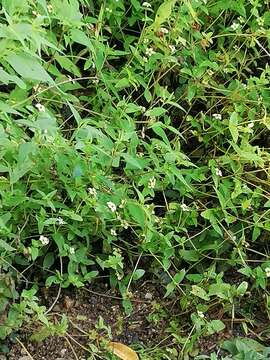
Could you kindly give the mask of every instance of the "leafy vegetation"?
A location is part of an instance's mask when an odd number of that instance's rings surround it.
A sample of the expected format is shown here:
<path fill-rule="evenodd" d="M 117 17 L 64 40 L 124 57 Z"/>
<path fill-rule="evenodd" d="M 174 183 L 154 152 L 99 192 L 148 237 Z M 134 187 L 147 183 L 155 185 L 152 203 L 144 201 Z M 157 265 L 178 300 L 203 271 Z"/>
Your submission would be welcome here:
<path fill-rule="evenodd" d="M 141 279 L 147 279 L 164 287 L 164 296 L 173 298 L 186 318 L 185 325 L 178 318 L 172 321 L 169 330 L 177 344 L 166 357 L 161 351 L 155 358 L 186 358 L 198 355 L 199 338 L 223 331 L 239 318 L 244 336 L 256 338 L 263 344 L 269 336 L 269 325 L 259 322 L 258 318 L 269 319 L 270 303 L 269 285 L 270 261 L 268 241 L 270 228 L 269 143 L 270 117 L 269 65 L 270 17 L 269 1 L 259 0 L 171 0 L 146 2 L 117 0 L 2 0 L 0 24 L 0 82 L 0 205 L 0 338 L 4 340 L 31 318 L 38 320 L 54 334 L 65 330 L 66 319 L 56 329 L 50 321 L 50 310 L 39 302 L 39 288 L 55 285 L 61 288 L 86 286 L 103 275 L 121 295 L 126 313 L 131 314 L 133 285 Z M 225 348 L 237 359 L 248 359 L 245 354 L 256 353 L 251 359 L 265 359 L 270 350 L 258 349 L 250 340 L 242 345 L 244 340 L 234 340 Z M 147 351 L 142 350 L 142 356 L 147 359 Z"/>

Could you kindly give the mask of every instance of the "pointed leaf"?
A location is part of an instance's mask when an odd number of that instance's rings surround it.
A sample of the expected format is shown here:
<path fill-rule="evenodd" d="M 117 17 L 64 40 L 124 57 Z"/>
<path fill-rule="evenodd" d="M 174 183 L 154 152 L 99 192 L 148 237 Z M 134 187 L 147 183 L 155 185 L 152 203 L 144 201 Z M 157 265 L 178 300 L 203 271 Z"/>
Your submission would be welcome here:
<path fill-rule="evenodd" d="M 17 73 L 24 78 L 32 80 L 42 81 L 43 82 L 47 82 L 51 84 L 55 83 L 54 82 L 53 80 L 38 61 L 34 58 L 26 54 L 21 53 L 17 54 L 13 53 L 13 54 L 9 55 L 6 59 L 8 62 Z"/>

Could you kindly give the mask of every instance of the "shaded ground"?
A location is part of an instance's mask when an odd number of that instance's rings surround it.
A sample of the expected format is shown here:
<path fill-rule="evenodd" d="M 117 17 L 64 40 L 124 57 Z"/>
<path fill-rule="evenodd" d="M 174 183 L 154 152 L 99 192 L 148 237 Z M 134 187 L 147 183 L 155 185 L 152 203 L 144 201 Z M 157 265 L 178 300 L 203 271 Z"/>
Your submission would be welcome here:
<path fill-rule="evenodd" d="M 131 316 L 126 316 L 123 309 L 120 298 L 105 286 L 99 286 L 98 291 L 94 288 L 71 292 L 67 290 L 62 293 L 57 303 L 54 307 L 51 313 L 51 318 L 55 319 L 55 322 L 60 320 L 63 313 L 67 316 L 69 323 L 67 334 L 64 336 L 50 336 L 41 342 L 31 341 L 29 339 L 32 334 L 36 334 L 39 330 L 38 328 L 30 327 L 25 328 L 18 334 L 20 343 L 14 344 L 8 357 L 9 360 L 27 360 L 27 355 L 31 354 L 32 358 L 36 360 L 85 359 L 88 355 L 89 344 L 99 347 L 99 343 L 103 337 L 108 338 L 107 329 L 97 329 L 98 324 L 102 325 L 101 317 L 106 327 L 111 329 L 113 341 L 118 341 L 128 345 L 131 344 L 152 345 L 158 343 L 164 339 L 165 330 L 168 324 L 164 314 L 159 305 L 162 295 L 157 288 L 149 288 L 147 284 L 134 292 L 133 303 L 134 310 Z M 57 289 L 46 294 L 49 304 L 53 302 Z M 170 304 L 164 302 L 164 308 Z"/>
<path fill-rule="evenodd" d="M 41 342 L 31 340 L 31 336 L 39 334 L 41 329 L 38 325 L 27 325 L 17 334 L 13 336 L 14 342 L 9 341 L 8 345 L 11 350 L 8 356 L 0 355 L 0 360 L 59 360 L 110 359 L 106 355 L 99 353 L 97 357 L 90 358 L 90 355 L 103 348 L 104 339 L 118 341 L 127 345 L 147 347 L 153 347 L 158 346 L 174 348 L 178 354 L 182 346 L 173 340 L 172 331 L 168 332 L 170 321 L 176 321 L 178 335 L 184 337 L 190 330 L 185 334 L 182 329 L 190 322 L 189 315 L 185 316 L 179 314 L 179 304 L 177 299 L 164 300 L 163 288 L 152 285 L 147 281 L 133 291 L 133 313 L 128 317 L 124 311 L 121 298 L 104 284 L 97 284 L 93 287 L 73 290 L 66 289 L 62 291 L 60 297 L 50 313 L 50 320 L 54 323 L 59 324 L 63 315 L 67 317 L 68 323 L 68 330 L 64 331 L 62 336 L 57 335 L 45 337 Z M 220 333 L 205 337 L 201 337 L 197 345 L 198 350 L 193 353 L 197 355 L 217 353 L 220 359 L 226 353 L 220 349 L 221 343 L 225 340 L 240 336 L 244 336 L 241 325 L 241 320 L 235 322 L 233 328 L 230 319 L 224 318 L 222 308 L 218 307 L 210 314 L 206 314 L 207 318 L 221 318 L 227 327 Z M 48 309 L 54 302 L 58 288 L 52 288 L 48 292 L 44 290 L 41 299 Z"/>

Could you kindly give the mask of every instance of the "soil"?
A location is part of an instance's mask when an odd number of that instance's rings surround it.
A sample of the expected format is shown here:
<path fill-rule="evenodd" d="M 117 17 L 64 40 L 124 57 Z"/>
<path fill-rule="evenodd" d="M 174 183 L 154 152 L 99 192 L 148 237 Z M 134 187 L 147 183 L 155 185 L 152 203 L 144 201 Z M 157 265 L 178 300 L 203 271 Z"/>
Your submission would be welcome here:
<path fill-rule="evenodd" d="M 147 281 L 139 286 L 132 293 L 132 300 L 133 310 L 131 315 L 127 316 L 124 311 L 121 298 L 117 292 L 109 288 L 105 282 L 87 288 L 77 289 L 63 289 L 57 302 L 53 307 L 50 313 L 50 320 L 56 324 L 60 322 L 61 318 L 64 314 L 68 320 L 68 330 L 62 335 L 47 336 L 43 341 L 31 341 L 31 336 L 38 334 L 41 329 L 38 324 L 25 325 L 18 333 L 12 335 L 7 345 L 11 349 L 8 355 L 0 355 L 0 360 L 87 360 L 92 352 L 91 346 L 102 348 L 101 344 L 103 339 L 120 342 L 126 345 L 149 347 L 153 347 L 161 343 L 166 346 L 178 348 L 172 338 L 168 337 L 167 329 L 171 320 L 176 319 L 184 324 L 189 323 L 189 316 L 179 316 L 179 304 L 177 299 L 164 300 L 164 289 L 160 286 L 154 285 Z M 244 335 L 240 324 L 236 323 L 231 329 L 231 323 L 223 319 L 227 326 L 222 332 L 209 336 L 200 338 L 196 347 L 199 355 L 209 355 L 216 352 L 220 358 L 226 353 L 219 349 L 222 341 Z M 57 295 L 58 288 L 52 288 L 47 291 L 44 289 L 40 297 L 47 309 L 54 303 Z M 209 319 L 214 318 L 222 318 L 222 309 L 218 308 L 208 315 Z M 109 358 L 104 354 L 104 360 Z M 111 337 L 107 333 L 111 331 Z M 99 354 L 98 359 L 102 359 Z"/>
<path fill-rule="evenodd" d="M 87 359 L 89 355 L 89 344 L 91 343 L 98 347 L 102 338 L 109 339 L 106 329 L 101 330 L 97 330 L 96 325 L 101 317 L 105 325 L 111 328 L 112 340 L 120 342 L 127 345 L 132 344 L 151 345 L 158 344 L 164 337 L 165 330 L 168 325 L 167 320 L 160 314 L 157 321 L 154 325 L 149 318 L 154 312 L 156 313 L 163 295 L 160 293 L 160 289 L 154 288 L 146 283 L 142 285 L 139 289 L 133 292 L 132 302 L 133 306 L 133 313 L 128 317 L 123 310 L 122 302 L 115 292 L 110 289 L 105 285 L 100 285 L 94 288 L 86 288 L 79 290 L 63 290 L 56 305 L 53 308 L 50 316 L 55 322 L 59 322 L 63 313 L 67 316 L 69 323 L 67 333 L 62 336 L 50 336 L 39 342 L 30 340 L 31 335 L 36 334 L 40 329 L 36 326 L 27 326 L 17 334 L 19 342 L 15 340 L 13 345 L 10 343 L 11 350 L 7 358 L 9 360 L 26 360 L 30 359 L 41 360 L 79 360 Z M 46 305 L 49 306 L 53 302 L 58 289 L 49 290 L 49 294 L 44 291 L 44 297 Z M 162 308 L 169 308 L 169 304 L 163 301 Z"/>

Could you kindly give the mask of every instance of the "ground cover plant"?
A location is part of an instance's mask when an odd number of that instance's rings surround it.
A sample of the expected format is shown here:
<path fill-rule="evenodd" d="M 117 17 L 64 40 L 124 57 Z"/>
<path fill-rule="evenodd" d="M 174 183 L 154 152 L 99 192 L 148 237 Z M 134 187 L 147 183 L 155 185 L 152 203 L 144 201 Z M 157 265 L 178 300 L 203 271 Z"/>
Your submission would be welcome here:
<path fill-rule="evenodd" d="M 166 350 L 155 348 L 150 354 L 146 346 L 133 344 L 143 359 L 211 358 L 266 359 L 269 354 L 270 269 L 269 242 L 270 220 L 269 152 L 270 118 L 269 65 L 270 3 L 262 0 L 171 0 L 146 2 L 117 0 L 100 1 L 82 0 L 1 0 L 0 35 L 0 299 L 0 351 L 9 352 L 8 341 L 29 321 L 38 321 L 49 334 L 63 334 L 69 321 L 64 316 L 56 325 L 51 318 L 51 312 L 64 288 L 82 288 L 102 281 L 119 293 L 126 316 L 132 314 L 134 291 L 144 281 L 163 289 L 163 299 L 169 299 L 178 312 L 168 322 L 167 332 L 174 341 Z M 232 335 L 217 351 L 206 354 L 200 346 L 201 339 L 217 336 L 229 330 Z M 41 288 L 55 289 L 51 308 L 42 303 Z M 153 324 L 162 317 L 160 308 L 151 319 Z M 89 358 L 99 358 L 92 354 L 93 347 L 89 346 Z M 236 326 L 242 337 L 232 336 Z"/>

